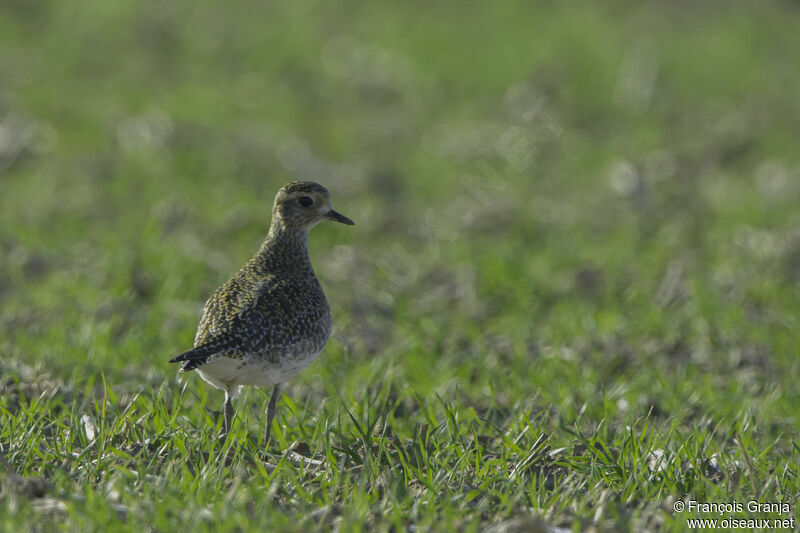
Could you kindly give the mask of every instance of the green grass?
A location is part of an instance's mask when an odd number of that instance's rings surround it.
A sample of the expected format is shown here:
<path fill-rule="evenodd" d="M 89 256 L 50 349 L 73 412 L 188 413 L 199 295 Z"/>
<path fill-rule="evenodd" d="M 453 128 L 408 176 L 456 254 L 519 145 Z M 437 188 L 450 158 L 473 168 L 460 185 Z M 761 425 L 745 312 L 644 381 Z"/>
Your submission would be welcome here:
<path fill-rule="evenodd" d="M 55 2 L 41 0 L 0 3 L 0 530 L 368 530 L 385 531 L 555 527 L 577 530 L 683 531 L 691 518 L 729 515 L 673 512 L 673 502 L 788 502 L 790 513 L 734 512 L 735 518 L 800 518 L 798 422 L 800 351 L 800 97 L 800 13 L 791 2 L 576 2 L 497 3 L 473 9 L 453 2 L 414 5 L 300 2 L 285 6 L 254 2 Z M 232 439 L 218 443 L 223 396 L 193 375 L 178 376 L 168 359 L 190 347 L 203 300 L 251 255 L 265 233 L 273 196 L 282 183 L 298 178 L 318 180 L 332 190 L 334 206 L 358 225 L 321 225 L 311 235 L 312 258 L 334 312 L 335 334 L 320 358 L 284 390 L 266 459 L 262 448 L 267 392 L 249 389 L 238 401 Z"/>

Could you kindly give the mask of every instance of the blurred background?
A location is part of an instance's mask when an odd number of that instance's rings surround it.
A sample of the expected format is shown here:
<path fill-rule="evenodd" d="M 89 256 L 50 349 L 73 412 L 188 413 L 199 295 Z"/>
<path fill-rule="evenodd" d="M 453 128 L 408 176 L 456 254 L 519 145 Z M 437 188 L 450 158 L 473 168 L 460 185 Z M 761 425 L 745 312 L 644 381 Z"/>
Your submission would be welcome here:
<path fill-rule="evenodd" d="M 274 194 L 286 181 L 312 179 L 330 188 L 335 208 L 357 221 L 354 229 L 324 224 L 312 233 L 312 257 L 335 313 L 335 339 L 290 394 L 316 400 L 348 388 L 354 394 L 391 376 L 400 398 L 462 387 L 461 398 L 485 416 L 529 402 L 556 406 L 569 419 L 588 401 L 600 413 L 653 412 L 657 416 L 736 413 L 739 394 L 762 396 L 759 414 L 783 424 L 796 401 L 800 257 L 800 151 L 800 14 L 796 1 L 497 2 L 471 7 L 452 2 L 276 2 L 3 0 L 0 7 L 0 353 L 8 380 L 5 394 L 31 394 L 55 380 L 77 389 L 102 374 L 122 389 L 174 379 L 168 359 L 190 346 L 203 300 L 252 255 L 266 231 Z"/>

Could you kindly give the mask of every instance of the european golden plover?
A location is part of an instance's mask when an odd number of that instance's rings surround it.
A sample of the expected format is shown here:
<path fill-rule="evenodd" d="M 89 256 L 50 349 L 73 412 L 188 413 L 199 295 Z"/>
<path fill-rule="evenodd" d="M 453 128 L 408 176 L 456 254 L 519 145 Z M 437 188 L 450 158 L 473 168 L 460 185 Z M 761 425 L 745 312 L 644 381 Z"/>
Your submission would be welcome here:
<path fill-rule="evenodd" d="M 273 388 L 266 412 L 267 420 L 264 446 L 268 445 L 278 397 L 283 383 L 297 375 L 317 357 L 329 339 L 332 325 L 330 310 L 323 291 L 315 275 L 309 256 L 308 237 L 310 228 L 327 219 L 353 226 L 353 221 L 332 209 L 329 191 L 315 182 L 300 181 L 286 184 L 276 195 L 273 207 L 271 224 L 266 238 L 252 259 L 245 264 L 235 276 L 215 291 L 205 304 L 192 349 L 174 358 L 170 362 L 183 362 L 182 372 L 196 370 L 206 382 L 225 392 L 225 417 L 223 435 L 227 436 L 233 420 L 232 399 L 236 398 L 245 384 Z"/>

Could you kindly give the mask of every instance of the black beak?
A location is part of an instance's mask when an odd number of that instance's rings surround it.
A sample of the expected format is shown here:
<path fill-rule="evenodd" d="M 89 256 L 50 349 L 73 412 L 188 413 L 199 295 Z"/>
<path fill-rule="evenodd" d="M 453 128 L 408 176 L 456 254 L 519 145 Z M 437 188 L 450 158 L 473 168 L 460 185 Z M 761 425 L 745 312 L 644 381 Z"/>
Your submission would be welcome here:
<path fill-rule="evenodd" d="M 354 225 L 354 222 L 349 218 L 339 213 L 334 210 L 330 210 L 327 215 L 329 219 L 348 225 Z"/>

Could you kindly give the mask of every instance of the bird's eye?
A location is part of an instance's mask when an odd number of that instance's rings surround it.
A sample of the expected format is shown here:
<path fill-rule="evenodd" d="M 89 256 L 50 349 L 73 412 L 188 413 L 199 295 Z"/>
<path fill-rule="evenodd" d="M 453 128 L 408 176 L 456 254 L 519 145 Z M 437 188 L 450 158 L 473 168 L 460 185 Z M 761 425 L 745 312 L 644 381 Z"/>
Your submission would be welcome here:
<path fill-rule="evenodd" d="M 305 196 L 303 196 L 298 199 L 298 202 L 304 207 L 308 207 L 312 205 L 313 201 L 311 197 Z"/>

